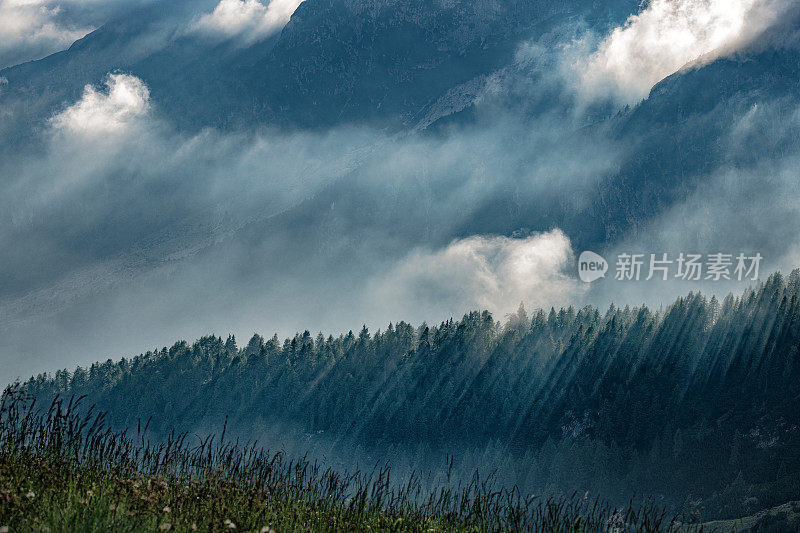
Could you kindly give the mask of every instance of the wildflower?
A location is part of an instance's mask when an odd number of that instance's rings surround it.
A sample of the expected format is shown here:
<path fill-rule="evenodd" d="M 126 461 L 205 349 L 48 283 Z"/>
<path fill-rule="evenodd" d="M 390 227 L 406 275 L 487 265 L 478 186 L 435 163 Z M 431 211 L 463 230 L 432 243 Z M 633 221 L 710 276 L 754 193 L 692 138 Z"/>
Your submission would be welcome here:
<path fill-rule="evenodd" d="M 109 510 L 112 511 L 116 511 L 118 507 L 117 504 L 110 504 L 109 506 Z"/>
<path fill-rule="evenodd" d="M 172 526 L 171 523 L 163 523 L 159 526 L 159 530 L 163 531 L 167 531 L 171 529 Z"/>
<path fill-rule="evenodd" d="M 87 490 L 87 496 L 91 496 L 93 495 L 93 491 L 91 490 Z"/>
<path fill-rule="evenodd" d="M 81 499 L 80 502 L 81 504 L 85 505 L 87 502 L 87 500 L 85 499 Z"/>
<path fill-rule="evenodd" d="M 196 531 L 197 529 L 197 525 L 194 523 L 192 523 L 190 527 L 190 528 L 192 531 Z"/>
<path fill-rule="evenodd" d="M 168 506 L 166 506 L 161 510 L 165 513 L 169 513 L 171 512 L 171 508 Z"/>
<path fill-rule="evenodd" d="M 26 495 L 26 498 L 31 499 L 33 499 L 35 497 L 35 493 L 33 491 L 29 491 Z"/>
<path fill-rule="evenodd" d="M 269 527 L 267 526 L 265 526 L 261 528 L 260 533 L 275 533 L 275 531 Z"/>
<path fill-rule="evenodd" d="M 230 529 L 235 529 L 236 527 L 236 525 L 229 519 L 227 519 L 222 523 Z"/>

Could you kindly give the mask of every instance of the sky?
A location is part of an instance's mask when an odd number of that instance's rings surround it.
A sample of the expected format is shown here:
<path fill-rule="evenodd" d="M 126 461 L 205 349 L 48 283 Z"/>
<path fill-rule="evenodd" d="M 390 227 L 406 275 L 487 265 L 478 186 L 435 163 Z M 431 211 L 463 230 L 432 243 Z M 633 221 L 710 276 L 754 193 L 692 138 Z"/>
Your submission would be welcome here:
<path fill-rule="evenodd" d="M 7 250 L 0 288 L 0 381 L 6 382 L 32 374 L 128 356 L 208 334 L 235 334 L 241 345 L 254 333 L 288 335 L 306 329 L 336 334 L 367 325 L 374 330 L 400 320 L 436 322 L 486 308 L 502 319 L 522 302 L 530 309 L 589 304 L 663 305 L 692 289 L 721 293 L 742 290 L 748 283 L 685 282 L 617 283 L 608 278 L 589 285 L 577 279 L 578 236 L 563 228 L 595 210 L 600 178 L 619 168 L 632 150 L 599 124 L 587 129 L 592 105 L 635 106 L 664 77 L 740 53 L 780 19 L 790 3 L 760 0 L 652 0 L 620 26 L 600 32 L 577 26 L 553 50 L 534 40 L 519 43 L 515 66 L 487 78 L 477 101 L 478 122 L 439 133 L 390 132 L 365 125 L 338 126 L 323 130 L 287 132 L 264 125 L 236 132 L 211 127 L 188 133 L 171 124 L 158 98 L 136 72 L 110 72 L 36 125 L 29 144 L 0 160 L 4 191 L 0 204 L 0 246 Z M 625 251 L 763 253 L 762 273 L 798 265 L 796 174 L 800 109 L 793 102 L 768 99 L 738 111 L 720 144 L 730 158 L 682 199 L 600 250 L 608 260 Z M 66 47 L 113 16 L 139 4 L 134 1 L 68 0 L 62 2 L 0 0 L 0 65 L 35 59 Z M 280 31 L 300 3 L 296 1 L 223 0 L 205 3 L 173 33 L 246 47 Z M 503 107 L 510 93 L 525 100 L 552 88 L 569 95 L 569 106 L 524 117 Z M 499 234 L 485 210 L 498 199 L 511 200 L 504 211 L 488 211 L 491 217 L 512 218 L 526 205 L 538 205 L 545 222 Z M 743 167 L 734 156 L 756 143 L 784 148 Z"/>

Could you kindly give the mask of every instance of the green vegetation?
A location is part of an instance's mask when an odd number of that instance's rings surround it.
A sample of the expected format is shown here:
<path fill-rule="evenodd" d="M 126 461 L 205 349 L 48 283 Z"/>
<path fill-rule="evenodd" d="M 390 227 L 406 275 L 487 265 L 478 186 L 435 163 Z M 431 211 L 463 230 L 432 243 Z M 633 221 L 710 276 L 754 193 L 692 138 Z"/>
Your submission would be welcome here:
<path fill-rule="evenodd" d="M 166 442 L 152 446 L 138 431 L 135 437 L 106 428 L 103 414 L 79 414 L 78 402 L 55 402 L 43 412 L 26 402 L 17 391 L 5 394 L 0 412 L 0 525 L 15 531 L 185 531 L 197 530 L 290 531 L 601 531 L 613 530 L 660 531 L 674 528 L 664 512 L 647 500 L 638 508 L 616 509 L 582 497 L 543 501 L 514 491 L 495 490 L 490 482 L 476 477 L 466 487 L 443 487 L 425 493 L 417 476 L 395 484 L 388 468 L 378 468 L 368 474 L 345 474 L 305 460 L 287 461 L 282 453 L 272 454 L 256 447 L 207 439 L 192 447 L 186 444 L 186 435 L 172 435 Z"/>
<path fill-rule="evenodd" d="M 596 308 L 520 311 L 501 324 L 488 313 L 474 312 L 436 326 L 397 323 L 373 333 L 366 329 L 337 337 L 301 333 L 284 341 L 255 336 L 241 348 L 233 338 L 205 337 L 192 344 L 184 342 L 135 357 L 30 379 L 21 387 L 46 405 L 55 397 L 86 396 L 85 404 L 108 412 L 107 424 L 119 431 L 149 420 L 148 438 L 163 443 L 173 430 L 204 436 L 221 433 L 226 420 L 227 435 L 263 442 L 270 447 L 362 471 L 380 462 L 392 465 L 396 477 L 405 478 L 413 472 L 434 472 L 426 491 L 441 483 L 446 457 L 452 457 L 452 479 L 466 485 L 477 468 L 506 488 L 518 487 L 522 493 L 559 496 L 587 492 L 621 506 L 634 494 L 651 495 L 671 512 L 712 520 L 738 518 L 800 499 L 800 291 L 800 271 L 785 277 L 777 274 L 742 295 L 721 300 L 690 293 L 662 311 L 612 307 L 603 314 Z"/>

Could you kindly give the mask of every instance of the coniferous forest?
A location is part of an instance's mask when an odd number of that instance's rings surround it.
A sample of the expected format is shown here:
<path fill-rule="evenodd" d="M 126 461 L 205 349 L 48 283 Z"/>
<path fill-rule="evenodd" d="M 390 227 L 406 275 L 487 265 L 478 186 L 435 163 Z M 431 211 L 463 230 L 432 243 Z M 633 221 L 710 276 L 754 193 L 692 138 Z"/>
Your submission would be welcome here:
<path fill-rule="evenodd" d="M 800 476 L 800 269 L 787 276 L 776 274 L 740 295 L 718 299 L 690 293 L 662 310 L 623 307 L 520 311 L 502 319 L 477 311 L 437 325 L 396 323 L 374 333 L 365 329 L 336 337 L 306 331 L 284 340 L 256 335 L 240 346 L 234 337 L 209 336 L 129 358 L 39 376 L 19 385 L 45 405 L 55 397 L 85 396 L 83 402 L 105 412 L 111 428 L 143 428 L 156 441 L 184 431 L 192 439 L 222 432 L 241 440 L 350 468 L 390 463 L 399 472 L 423 471 L 469 477 L 477 469 L 506 487 L 516 487 L 523 493 L 571 495 L 575 490 L 624 503 L 634 494 L 649 496 L 665 508 L 706 520 L 742 517 L 798 498 Z"/>

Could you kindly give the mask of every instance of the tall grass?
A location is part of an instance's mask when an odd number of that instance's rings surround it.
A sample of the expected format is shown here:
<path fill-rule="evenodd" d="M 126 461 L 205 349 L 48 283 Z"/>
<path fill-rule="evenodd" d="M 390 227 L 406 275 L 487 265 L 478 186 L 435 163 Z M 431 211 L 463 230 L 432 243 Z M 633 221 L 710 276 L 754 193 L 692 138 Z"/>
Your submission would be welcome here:
<path fill-rule="evenodd" d="M 139 424 L 135 433 L 110 429 L 103 413 L 81 408 L 82 398 L 57 399 L 43 409 L 21 391 L 8 389 L 0 401 L 0 526 L 13 531 L 152 531 L 156 530 L 335 531 L 668 531 L 678 529 L 677 523 L 649 499 L 620 509 L 584 496 L 544 499 L 520 494 L 518 490 L 497 488 L 491 479 L 475 474 L 469 483 L 426 488 L 423 475 L 415 474 L 403 480 L 394 480 L 390 467 L 378 465 L 369 472 L 344 472 L 304 458 L 291 459 L 281 452 L 271 452 L 257 445 L 224 440 L 226 436 L 189 439 L 188 434 L 172 434 L 162 443 L 147 440 L 147 424 Z"/>

